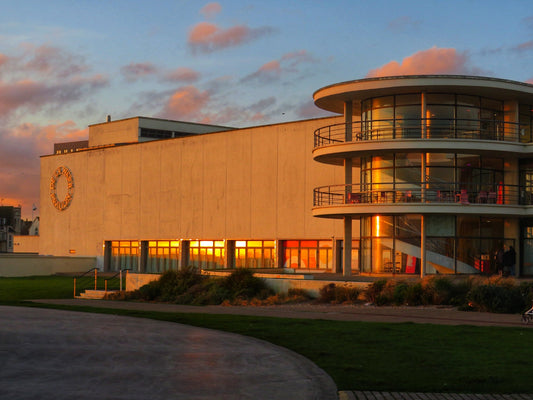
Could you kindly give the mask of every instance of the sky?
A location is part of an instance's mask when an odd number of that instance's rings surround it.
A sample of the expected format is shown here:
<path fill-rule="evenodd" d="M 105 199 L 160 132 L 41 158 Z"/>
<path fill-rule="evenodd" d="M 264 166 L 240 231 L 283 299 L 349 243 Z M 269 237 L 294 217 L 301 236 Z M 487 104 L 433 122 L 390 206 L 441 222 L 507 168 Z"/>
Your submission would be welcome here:
<path fill-rule="evenodd" d="M 315 91 L 330 84 L 376 76 L 422 74 L 457 74 L 493 77 L 533 83 L 533 3 L 529 0 L 374 0 L 222 0 L 215 2 L 192 0 L 1 0 L 0 27 L 0 205 L 21 205 L 24 219 L 39 214 L 39 156 L 53 153 L 53 143 L 88 139 L 88 125 L 103 122 L 109 114 L 113 120 L 141 116 L 232 126 L 237 128 L 321 117 L 329 114 L 314 106 L 312 96 Z"/>

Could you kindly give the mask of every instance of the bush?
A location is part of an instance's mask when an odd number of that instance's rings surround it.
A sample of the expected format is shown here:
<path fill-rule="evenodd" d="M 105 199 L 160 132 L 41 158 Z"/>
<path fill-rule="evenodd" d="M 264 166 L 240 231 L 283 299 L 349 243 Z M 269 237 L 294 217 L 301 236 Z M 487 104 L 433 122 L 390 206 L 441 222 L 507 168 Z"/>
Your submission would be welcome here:
<path fill-rule="evenodd" d="M 384 288 L 387 283 L 387 279 L 383 279 L 375 281 L 369 285 L 364 294 L 367 301 L 379 305 L 380 301 L 379 301 L 382 296 L 382 292 Z"/>
<path fill-rule="evenodd" d="M 519 287 L 516 286 L 510 287 L 487 284 L 473 287 L 468 294 L 467 299 L 472 308 L 482 311 L 498 313 L 519 313 L 523 311 L 525 307 L 525 302 Z"/>
<path fill-rule="evenodd" d="M 337 286 L 334 284 L 329 284 L 322 287 L 319 291 L 319 296 L 318 301 L 324 303 L 338 304 L 347 303 L 352 303 L 350 304 L 357 303 L 360 292 L 359 288 L 344 286 Z"/>
<path fill-rule="evenodd" d="M 254 276 L 252 271 L 248 269 L 236 269 L 233 273 L 222 280 L 221 285 L 228 292 L 230 300 L 241 299 L 250 299 L 256 297 L 260 299 L 264 299 L 273 294 L 273 291 L 268 288 L 262 279 Z"/>

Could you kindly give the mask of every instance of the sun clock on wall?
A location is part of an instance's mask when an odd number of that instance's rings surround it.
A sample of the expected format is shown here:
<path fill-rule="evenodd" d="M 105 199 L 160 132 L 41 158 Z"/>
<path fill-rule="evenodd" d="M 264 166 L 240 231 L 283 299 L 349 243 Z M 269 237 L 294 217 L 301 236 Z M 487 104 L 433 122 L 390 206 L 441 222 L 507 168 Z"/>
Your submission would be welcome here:
<path fill-rule="evenodd" d="M 74 191 L 74 182 L 72 174 L 69 168 L 63 166 L 59 166 L 55 171 L 52 176 L 50 180 L 50 196 L 52 203 L 57 210 L 62 211 L 69 207 L 71 203 L 73 197 Z M 64 198 L 61 201 L 58 197 L 58 185 L 60 188 L 60 196 Z"/>

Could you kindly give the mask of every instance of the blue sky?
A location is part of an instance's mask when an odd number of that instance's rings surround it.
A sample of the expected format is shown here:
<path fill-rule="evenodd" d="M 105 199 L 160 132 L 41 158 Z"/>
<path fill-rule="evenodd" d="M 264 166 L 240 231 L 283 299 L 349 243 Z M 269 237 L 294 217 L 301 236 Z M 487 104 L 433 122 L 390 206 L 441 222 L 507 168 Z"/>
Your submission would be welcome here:
<path fill-rule="evenodd" d="M 533 5 L 530 0 L 495 1 L 491 0 L 402 1 L 398 0 L 264 1 L 233 0 L 216 2 L 184 0 L 104 0 L 34 1 L 21 0 L 3 3 L 0 17 L 0 202 L 5 205 L 22 205 L 25 217 L 31 215 L 31 206 L 39 200 L 39 155 L 51 154 L 54 142 L 87 138 L 87 125 L 104 121 L 109 113 L 114 120 L 139 115 L 242 127 L 324 116 L 312 103 L 312 92 L 326 85 L 370 76 L 432 73 L 482 75 L 533 83 Z"/>

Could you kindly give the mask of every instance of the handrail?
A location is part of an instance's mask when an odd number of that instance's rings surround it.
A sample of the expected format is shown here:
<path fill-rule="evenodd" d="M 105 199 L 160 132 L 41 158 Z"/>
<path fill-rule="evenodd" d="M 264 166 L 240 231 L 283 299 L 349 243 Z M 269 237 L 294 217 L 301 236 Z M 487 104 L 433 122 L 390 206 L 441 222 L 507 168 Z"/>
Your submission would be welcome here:
<path fill-rule="evenodd" d="M 460 182 L 400 182 L 402 183 L 346 184 L 321 186 L 314 189 L 313 206 L 318 207 L 337 205 L 386 203 L 390 204 L 399 203 L 442 203 L 512 205 L 533 205 L 533 192 L 532 188 L 519 185 L 489 184 L 476 184 Z"/>
<path fill-rule="evenodd" d="M 93 267 L 84 273 L 73 278 L 73 284 L 74 288 L 73 293 L 75 298 L 77 295 L 77 285 L 83 278 L 83 282 L 92 282 L 92 276 L 89 280 L 88 274 L 93 272 L 94 270 L 94 288 L 96 291 L 97 287 L 97 277 L 98 269 L 97 267 Z"/>
<path fill-rule="evenodd" d="M 316 129 L 314 133 L 314 148 L 327 145 L 360 141 L 403 139 L 444 139 L 451 138 L 455 139 L 486 140 L 531 143 L 533 139 L 526 135 L 526 126 L 520 123 L 488 119 L 464 119 L 424 118 L 398 119 L 389 119 L 362 121 L 355 121 L 349 124 L 345 123 L 334 124 Z M 347 128 L 351 128 L 351 139 L 346 137 Z"/>
<path fill-rule="evenodd" d="M 119 291 L 123 291 L 123 278 L 122 274 L 125 270 L 125 272 L 132 270 L 132 268 L 128 268 L 124 269 L 121 269 L 112 276 L 109 278 L 105 280 L 105 289 L 103 289 L 107 292 L 109 288 L 108 282 L 112 282 L 116 281 L 117 276 L 119 277 L 118 282 L 119 280 Z"/>
<path fill-rule="evenodd" d="M 94 290 L 98 290 L 98 269 L 99 268 L 95 267 L 90 269 L 82 274 L 74 277 L 73 280 L 73 287 L 74 285 L 73 294 L 75 298 L 82 290 L 86 290 L 90 288 L 94 288 Z M 103 281 L 104 291 L 111 290 L 110 286 L 114 289 L 113 283 L 117 282 L 118 290 L 122 291 L 123 283 L 122 274 L 125 270 L 126 272 L 133 269 L 128 268 L 126 269 L 122 269 L 117 272 L 112 276 L 108 278 Z M 116 277 L 119 276 L 119 279 Z M 94 271 L 94 275 L 92 274 Z"/>

